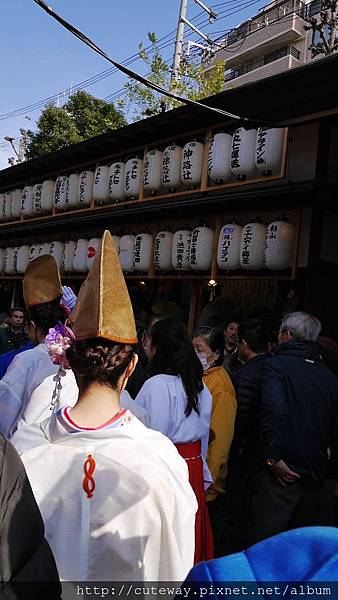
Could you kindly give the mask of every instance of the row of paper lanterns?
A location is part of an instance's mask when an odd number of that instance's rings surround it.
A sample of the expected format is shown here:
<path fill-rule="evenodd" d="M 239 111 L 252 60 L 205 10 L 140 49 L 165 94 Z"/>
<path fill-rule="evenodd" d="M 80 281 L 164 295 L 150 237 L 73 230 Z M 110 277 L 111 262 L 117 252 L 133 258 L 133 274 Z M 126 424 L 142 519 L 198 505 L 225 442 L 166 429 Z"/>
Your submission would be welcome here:
<path fill-rule="evenodd" d="M 163 152 L 156 149 L 151 150 L 146 154 L 144 163 L 138 156 L 125 161 L 117 161 L 110 165 L 99 165 L 95 172 L 86 170 L 79 174 L 63 175 L 54 180 L 50 180 L 20 189 L 16 189 L 0 195 L 0 219 L 19 219 L 21 214 L 25 216 L 37 216 L 50 213 L 54 206 L 61 211 L 90 206 L 93 199 L 95 203 L 108 203 L 138 197 L 143 174 L 143 185 L 145 192 L 150 194 L 162 191 L 172 191 L 182 186 L 197 187 L 201 181 L 204 152 L 204 143 L 192 140 L 183 147 L 175 144 L 168 146 Z M 284 129 L 267 129 L 263 128 L 247 130 L 239 128 L 232 135 L 220 132 L 214 135 L 211 142 L 208 161 L 208 170 L 209 178 L 216 183 L 226 181 L 234 176 L 240 179 L 248 179 L 263 173 L 268 174 L 277 172 L 280 167 L 283 145 Z"/>
<path fill-rule="evenodd" d="M 155 269 L 162 272 L 175 270 L 180 271 L 196 270 L 205 271 L 211 268 L 214 244 L 214 231 L 206 226 L 200 226 L 193 230 L 183 229 L 173 233 L 169 231 L 161 231 L 156 235 L 153 245 L 153 237 L 148 231 L 135 235 L 113 236 L 118 251 L 122 269 L 126 272 L 148 272 L 153 259 Z M 219 236 L 217 252 L 217 263 L 220 270 L 232 271 L 239 269 L 256 270 L 264 268 L 275 270 L 283 270 L 291 267 L 294 237 L 294 226 L 286 221 L 275 221 L 266 226 L 257 222 L 247 224 L 243 227 L 237 224 L 230 223 L 223 226 Z M 68 272 L 85 272 L 90 269 L 100 242 L 100 238 L 86 239 L 82 238 L 75 241 L 71 240 L 64 243 L 59 241 L 48 242 L 41 244 L 28 245 L 12 248 L 0 249 L 0 269 L 7 274 L 25 273 L 29 261 L 43 254 L 52 254 L 61 270 Z"/>

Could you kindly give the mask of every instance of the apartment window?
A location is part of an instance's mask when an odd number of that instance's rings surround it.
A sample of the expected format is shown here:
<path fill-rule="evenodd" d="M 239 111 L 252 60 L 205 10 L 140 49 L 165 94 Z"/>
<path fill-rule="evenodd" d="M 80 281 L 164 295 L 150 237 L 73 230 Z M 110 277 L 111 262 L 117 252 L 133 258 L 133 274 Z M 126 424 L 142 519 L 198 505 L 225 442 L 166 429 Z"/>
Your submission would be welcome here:
<path fill-rule="evenodd" d="M 291 47 L 290 50 L 291 57 L 292 56 L 298 60 L 299 60 L 300 56 L 300 51 L 295 48 L 296 47 Z"/>
<path fill-rule="evenodd" d="M 300 56 L 300 51 L 293 47 L 288 46 L 277 50 L 257 60 L 251 62 L 244 65 L 233 68 L 231 71 L 225 74 L 225 82 L 230 81 L 245 74 L 255 70 L 265 65 L 273 62 L 277 60 L 286 56 L 290 55 L 299 60 Z"/>
<path fill-rule="evenodd" d="M 268 64 L 288 55 L 289 51 L 288 47 L 284 47 L 284 48 L 279 49 L 264 56 L 263 63 L 263 65 Z"/>
<path fill-rule="evenodd" d="M 315 1 L 311 2 L 307 8 L 308 10 L 308 17 L 310 17 L 319 13 L 320 13 L 322 5 L 322 0 L 313 0 Z"/>

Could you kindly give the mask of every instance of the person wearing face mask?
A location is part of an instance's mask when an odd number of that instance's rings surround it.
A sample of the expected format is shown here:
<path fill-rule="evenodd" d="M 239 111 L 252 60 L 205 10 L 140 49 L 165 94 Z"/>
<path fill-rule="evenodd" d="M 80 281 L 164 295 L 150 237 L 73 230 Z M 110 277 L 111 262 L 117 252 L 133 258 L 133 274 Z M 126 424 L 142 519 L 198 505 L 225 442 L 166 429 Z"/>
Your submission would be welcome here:
<path fill-rule="evenodd" d="M 224 353 L 224 338 L 223 329 L 216 327 L 207 327 L 201 326 L 194 331 L 193 344 L 197 355 L 202 365 L 204 373 L 203 380 L 212 395 L 212 406 L 209 441 L 207 457 L 207 463 L 213 478 L 213 483 L 208 490 L 206 498 L 209 502 L 215 501 L 218 495 L 224 493 L 224 483 L 227 471 L 227 465 L 230 448 L 233 436 L 237 404 L 235 391 L 229 376 L 223 367 Z"/>

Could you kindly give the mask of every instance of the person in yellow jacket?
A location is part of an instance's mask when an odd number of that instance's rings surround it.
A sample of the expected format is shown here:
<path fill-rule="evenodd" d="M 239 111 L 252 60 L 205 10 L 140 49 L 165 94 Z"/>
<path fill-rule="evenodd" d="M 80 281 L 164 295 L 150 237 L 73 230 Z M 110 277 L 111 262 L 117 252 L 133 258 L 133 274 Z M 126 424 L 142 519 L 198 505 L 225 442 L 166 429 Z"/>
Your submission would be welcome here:
<path fill-rule="evenodd" d="M 202 326 L 195 330 L 193 338 L 193 344 L 196 352 L 202 364 L 204 371 L 203 381 L 212 395 L 212 407 L 207 463 L 213 478 L 213 483 L 209 488 L 205 499 L 209 502 L 215 500 L 219 494 L 224 492 L 224 483 L 227 472 L 227 465 L 231 443 L 232 443 L 237 406 L 236 394 L 230 378 L 223 366 L 224 354 L 224 334 L 222 328 Z"/>

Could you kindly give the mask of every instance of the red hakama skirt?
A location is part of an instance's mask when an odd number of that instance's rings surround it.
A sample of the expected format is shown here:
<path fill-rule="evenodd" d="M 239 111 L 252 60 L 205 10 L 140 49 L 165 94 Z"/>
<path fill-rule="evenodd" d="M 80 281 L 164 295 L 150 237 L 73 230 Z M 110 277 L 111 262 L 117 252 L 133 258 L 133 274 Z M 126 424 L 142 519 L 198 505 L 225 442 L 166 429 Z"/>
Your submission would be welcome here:
<path fill-rule="evenodd" d="M 197 499 L 198 509 L 195 518 L 195 549 L 194 564 L 202 561 L 214 559 L 214 551 L 212 531 L 205 497 L 203 467 L 203 463 L 201 453 L 201 441 L 199 440 L 189 443 L 185 443 L 175 444 L 180 455 L 186 460 L 189 473 L 189 481 Z"/>

